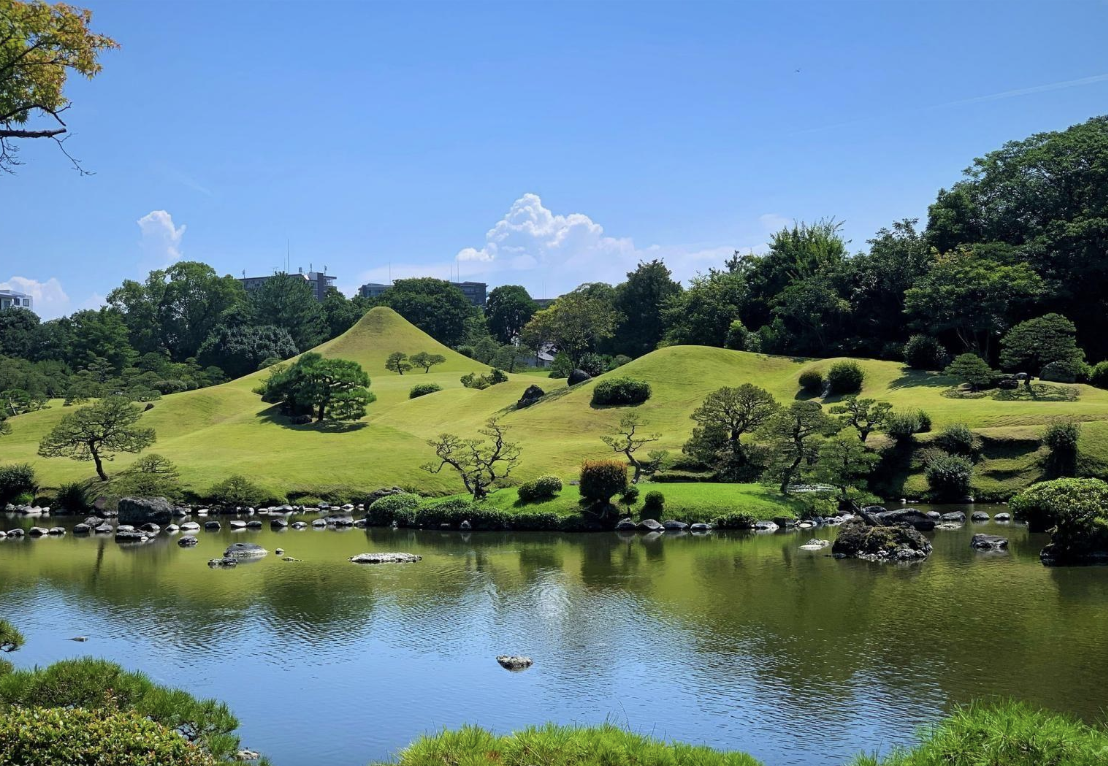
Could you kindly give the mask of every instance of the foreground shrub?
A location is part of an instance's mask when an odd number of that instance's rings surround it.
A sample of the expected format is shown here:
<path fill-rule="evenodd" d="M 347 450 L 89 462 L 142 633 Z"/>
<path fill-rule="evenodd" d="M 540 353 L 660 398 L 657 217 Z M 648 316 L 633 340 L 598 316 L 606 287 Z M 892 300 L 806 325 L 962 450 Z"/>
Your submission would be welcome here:
<path fill-rule="evenodd" d="M 817 370 L 804 370 L 799 377 L 799 384 L 802 390 L 811 395 L 818 396 L 822 394 L 824 386 L 824 379 L 822 374 Z"/>
<path fill-rule="evenodd" d="M 579 489 L 582 497 L 596 504 L 607 504 L 612 496 L 622 492 L 628 485 L 627 464 L 619 460 L 588 460 L 582 464 Z"/>
<path fill-rule="evenodd" d="M 131 711 L 183 736 L 182 743 L 191 742 L 219 759 L 229 759 L 239 750 L 239 739 L 234 733 L 239 724 L 226 705 L 215 700 L 198 700 L 184 691 L 158 686 L 142 673 L 130 672 L 113 663 L 91 657 L 58 662 L 45 668 L 19 670 L 0 677 L 0 721 L 18 714 L 17 708 L 80 708 L 91 709 L 114 708 L 120 711 Z M 129 761 L 107 761 L 122 764 Z M 12 762 L 0 758 L 0 763 Z M 87 761 L 99 765 L 101 761 Z M 58 766 L 69 762 L 59 761 Z"/>
<path fill-rule="evenodd" d="M 903 347 L 903 357 L 909 367 L 920 370 L 939 370 L 947 363 L 947 353 L 938 340 L 929 336 L 917 334 L 910 337 Z"/>
<path fill-rule="evenodd" d="M 1048 474 L 1052 477 L 1074 476 L 1077 471 L 1081 425 L 1077 420 L 1059 420 L 1049 424 L 1045 430 L 1042 438 L 1043 444 L 1051 451 L 1046 462 Z"/>
<path fill-rule="evenodd" d="M 1098 363 L 1089 370 L 1088 382 L 1093 386 L 1104 389 L 1108 389 L 1108 360 Z"/>
<path fill-rule="evenodd" d="M 647 493 L 644 498 L 643 512 L 644 516 L 649 515 L 661 514 L 665 508 L 665 497 L 663 493 L 655 490 Z"/>
<path fill-rule="evenodd" d="M 370 525 L 386 526 L 396 522 L 400 525 L 410 525 L 414 519 L 415 512 L 420 506 L 422 501 L 419 495 L 408 493 L 399 493 L 380 498 L 370 505 L 365 518 Z"/>
<path fill-rule="evenodd" d="M 592 405 L 626 405 L 639 404 L 648 400 L 651 395 L 651 387 L 647 382 L 626 378 L 615 378 L 601 381 L 593 388 L 592 399 Z"/>
<path fill-rule="evenodd" d="M 241 475 L 233 475 L 227 479 L 212 486 L 206 495 L 208 501 L 217 504 L 231 507 L 281 504 L 284 499 L 279 497 L 257 485 Z"/>
<path fill-rule="evenodd" d="M 55 498 L 55 503 L 61 508 L 71 513 L 80 513 L 89 510 L 92 506 L 93 500 L 90 489 L 84 482 L 70 482 L 59 485 Z"/>
<path fill-rule="evenodd" d="M 0 619 L 0 651 L 8 652 L 18 650 L 22 645 L 24 640 L 22 634 L 11 623 L 4 619 Z"/>
<path fill-rule="evenodd" d="M 760 766 L 756 760 L 743 753 L 717 751 L 701 746 L 664 742 L 626 731 L 609 724 L 593 727 L 571 727 L 548 724 L 541 727 L 533 727 L 504 736 L 498 736 L 476 726 L 469 726 L 420 738 L 400 753 L 396 766 L 441 766 L 445 764 L 494 764 L 501 766 L 612 766 L 619 764 L 646 766 Z"/>
<path fill-rule="evenodd" d="M 0 503 L 7 503 L 25 494 L 34 494 L 38 488 L 34 468 L 29 464 L 12 464 L 0 466 Z"/>
<path fill-rule="evenodd" d="M 517 492 L 519 500 L 526 503 L 552 498 L 562 491 L 563 485 L 560 478 L 553 476 L 544 476 L 531 481 L 521 484 Z"/>
<path fill-rule="evenodd" d="M 978 441 L 972 431 L 965 424 L 957 423 L 946 427 L 934 438 L 934 443 L 947 453 L 972 458 L 978 453 Z"/>
<path fill-rule="evenodd" d="M 840 395 L 858 393 L 861 389 L 865 376 L 865 372 L 856 361 L 849 360 L 837 362 L 831 366 L 827 373 L 826 378 L 830 393 Z"/>
<path fill-rule="evenodd" d="M 899 442 L 904 442 L 923 430 L 920 418 L 920 411 L 893 411 L 886 418 L 885 430 L 890 437 Z"/>
<path fill-rule="evenodd" d="M 55 708 L 20 708 L 0 718 L 0 764 L 33 764 L 37 766 L 215 766 L 218 761 L 171 730 L 134 712 Z"/>
<path fill-rule="evenodd" d="M 740 320 L 733 320 L 729 326 L 725 338 L 724 347 L 728 349 L 741 351 L 753 349 L 748 348 L 748 338 L 750 334 Z"/>
<path fill-rule="evenodd" d="M 409 392 L 409 399 L 413 399 L 441 391 L 442 389 L 440 385 L 433 383 L 425 383 L 421 384 L 418 384 L 412 387 Z"/>
<path fill-rule="evenodd" d="M 1070 716 L 1049 713 L 1026 704 L 1008 701 L 995 703 L 978 703 L 956 709 L 951 716 L 934 726 L 919 730 L 916 747 L 896 749 L 884 759 L 868 756 L 858 756 L 852 766 L 1048 766 L 1091 766 L 1108 762 L 1108 733 L 1101 727 L 1090 726 Z"/>
<path fill-rule="evenodd" d="M 725 514 L 716 517 L 712 522 L 713 526 L 719 529 L 748 529 L 752 528 L 758 519 L 755 515 L 749 513 L 736 511 Z"/>
<path fill-rule="evenodd" d="M 1055 528 L 1051 547 L 1056 557 L 1079 559 L 1099 551 L 1108 551 L 1108 483 L 1095 479 L 1062 478 L 1037 484 L 1022 491 L 1011 499 L 1010 504 L 1016 519 L 1027 521 L 1030 531 L 1039 532 Z"/>
<path fill-rule="evenodd" d="M 956 500 L 970 495 L 970 485 L 973 474 L 973 463 L 964 456 L 941 453 L 928 461 L 925 470 L 925 476 L 934 499 L 939 500 Z"/>

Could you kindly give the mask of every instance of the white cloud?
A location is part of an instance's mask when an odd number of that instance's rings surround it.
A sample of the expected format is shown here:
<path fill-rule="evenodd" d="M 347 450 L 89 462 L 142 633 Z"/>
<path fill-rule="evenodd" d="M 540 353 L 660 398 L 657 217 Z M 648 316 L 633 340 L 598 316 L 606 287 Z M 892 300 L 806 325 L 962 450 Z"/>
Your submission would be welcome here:
<path fill-rule="evenodd" d="M 159 268 L 172 264 L 181 258 L 181 240 L 186 229 L 186 225 L 175 226 L 171 214 L 164 210 L 154 210 L 136 221 L 142 233 L 141 247 L 148 258 Z"/>
<path fill-rule="evenodd" d="M 19 276 L 13 276 L 8 281 L 0 283 L 0 289 L 5 289 L 23 293 L 31 296 L 33 300 L 33 309 L 41 318 L 48 319 L 58 317 L 65 313 L 69 305 L 70 300 L 59 281 L 53 277 L 43 282 Z"/>

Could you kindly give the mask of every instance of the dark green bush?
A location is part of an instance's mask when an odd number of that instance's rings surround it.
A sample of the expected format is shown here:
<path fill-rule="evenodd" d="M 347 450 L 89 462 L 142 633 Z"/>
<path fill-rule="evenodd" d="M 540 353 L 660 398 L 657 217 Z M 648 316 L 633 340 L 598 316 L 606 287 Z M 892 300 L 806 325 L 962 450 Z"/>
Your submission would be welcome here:
<path fill-rule="evenodd" d="M 746 328 L 740 320 L 733 320 L 729 326 L 725 339 L 724 345 L 727 349 L 743 351 L 748 349 L 748 337 L 750 334 Z"/>
<path fill-rule="evenodd" d="M 644 381 L 627 378 L 615 378 L 608 380 L 603 380 L 597 383 L 593 390 L 592 405 L 626 405 L 639 404 L 648 400 L 651 395 L 651 386 Z"/>
<path fill-rule="evenodd" d="M 826 380 L 831 394 L 842 395 L 860 392 L 865 376 L 865 372 L 857 362 L 850 360 L 838 361 L 831 366 L 826 375 Z"/>
<path fill-rule="evenodd" d="M 1050 423 L 1044 431 L 1042 439 L 1044 445 L 1048 448 L 1050 452 L 1046 462 L 1048 475 L 1054 478 L 1058 477 L 1073 476 L 1077 473 L 1081 427 L 1080 421 L 1066 419 Z"/>
<path fill-rule="evenodd" d="M 925 470 L 925 476 L 934 499 L 941 500 L 957 500 L 970 494 L 970 485 L 973 474 L 973 463 L 965 457 L 941 453 L 928 461 Z"/>
<path fill-rule="evenodd" d="M 205 499 L 210 503 L 231 507 L 259 506 L 280 504 L 284 502 L 283 498 L 255 484 L 242 475 L 232 475 L 225 480 L 212 486 L 206 494 Z"/>
<path fill-rule="evenodd" d="M 409 399 L 413 399 L 441 391 L 442 389 L 440 385 L 433 383 L 422 383 L 412 387 L 409 392 Z"/>
<path fill-rule="evenodd" d="M 657 490 L 647 492 L 644 498 L 644 511 L 655 512 L 661 513 L 665 509 L 665 495 Z"/>
<path fill-rule="evenodd" d="M 934 443 L 947 453 L 972 458 L 976 456 L 979 449 L 978 440 L 967 425 L 960 423 L 947 426 L 934 440 Z"/>
<path fill-rule="evenodd" d="M 804 370 L 799 377 L 799 385 L 805 392 L 814 396 L 818 396 L 822 394 L 824 386 L 824 379 L 822 374 L 817 370 Z"/>
<path fill-rule="evenodd" d="M 59 485 L 55 498 L 55 503 L 61 508 L 70 513 L 81 513 L 89 510 L 92 506 L 93 498 L 90 489 L 85 482 L 70 482 Z"/>
<path fill-rule="evenodd" d="M 83 708 L 88 709 L 113 708 L 123 711 L 132 711 L 182 735 L 187 740 L 220 759 L 230 759 L 239 749 L 239 739 L 234 733 L 239 724 L 226 705 L 215 700 L 198 700 L 184 691 L 158 686 L 142 673 L 130 672 L 113 663 L 91 657 L 61 661 L 47 667 L 16 671 L 0 677 L 0 721 L 14 715 L 17 708 Z"/>
<path fill-rule="evenodd" d="M 172 461 L 156 453 L 152 453 L 141 457 L 125 471 L 111 480 L 111 492 L 117 496 L 164 497 L 171 500 L 177 500 L 182 494 L 178 469 Z"/>
<path fill-rule="evenodd" d="M 521 484 L 517 492 L 519 500 L 525 503 L 552 498 L 562 491 L 563 485 L 560 478 L 553 476 L 543 476 L 531 481 Z"/>
<path fill-rule="evenodd" d="M 919 433 L 925 433 L 930 432 L 932 428 L 932 420 L 930 415 L 926 411 L 919 409 L 915 411 L 917 420 L 919 424 Z"/>
<path fill-rule="evenodd" d="M 1051 362 L 1042 368 L 1039 377 L 1044 381 L 1067 383 L 1074 383 L 1088 379 L 1090 375 L 1090 368 L 1080 359 L 1075 358 Z"/>
<path fill-rule="evenodd" d="M 634 485 L 629 485 L 624 489 L 620 495 L 620 503 L 627 506 L 634 505 L 638 500 L 640 495 L 640 491 L 638 487 Z"/>
<path fill-rule="evenodd" d="M 577 368 L 582 370 L 594 377 L 603 374 L 607 369 L 611 360 L 597 353 L 589 352 L 582 355 L 578 361 Z"/>
<path fill-rule="evenodd" d="M 910 337 L 903 347 L 903 357 L 909 367 L 920 370 L 940 370 L 948 363 L 948 355 L 945 349 L 934 337 L 918 334 Z"/>
<path fill-rule="evenodd" d="M 916 434 L 921 432 L 922 428 L 918 411 L 893 411 L 887 416 L 885 428 L 887 434 L 896 441 L 906 441 Z"/>
<path fill-rule="evenodd" d="M 609 502 L 612 496 L 622 492 L 628 485 L 627 464 L 619 460 L 607 459 L 584 461 L 581 469 L 579 490 L 583 498 L 597 504 L 605 504 Z"/>
<path fill-rule="evenodd" d="M 8 652 L 18 650 L 22 645 L 24 640 L 22 634 L 11 623 L 4 619 L 0 619 L 0 651 Z"/>
<path fill-rule="evenodd" d="M 368 507 L 366 517 L 367 523 L 377 526 L 384 526 L 391 525 L 394 521 L 401 526 L 410 526 L 414 522 L 416 510 L 420 507 L 422 500 L 419 495 L 408 493 L 400 493 L 381 497 Z"/>
<path fill-rule="evenodd" d="M 1089 378 L 1088 382 L 1093 386 L 1104 389 L 1108 389 L 1108 361 L 1101 361 L 1089 370 Z"/>
<path fill-rule="evenodd" d="M 22 495 L 29 494 L 33 495 L 38 489 L 34 468 L 29 464 L 9 464 L 0 466 L 0 503 L 8 503 Z"/>
<path fill-rule="evenodd" d="M 502 370 L 498 368 L 494 368 L 485 376 L 491 385 L 499 384 L 508 381 L 508 375 Z"/>
<path fill-rule="evenodd" d="M 1011 499 L 1010 505 L 1015 518 L 1027 522 L 1030 531 L 1044 531 L 1056 527 L 1062 544 L 1075 550 L 1092 549 L 1099 545 L 1102 550 L 1108 549 L 1108 483 L 1097 479 L 1062 478 L 1037 484 L 1021 491 Z"/>
<path fill-rule="evenodd" d="M 137 713 L 110 709 L 104 710 L 56 708 L 18 708 L 0 717 L 0 763 L 40 766 L 216 766 L 219 762 L 208 753 L 191 744 L 176 732 Z"/>
<path fill-rule="evenodd" d="M 712 522 L 713 526 L 720 529 L 749 529 L 753 527 L 757 519 L 753 514 L 742 512 L 731 512 L 717 517 Z"/>

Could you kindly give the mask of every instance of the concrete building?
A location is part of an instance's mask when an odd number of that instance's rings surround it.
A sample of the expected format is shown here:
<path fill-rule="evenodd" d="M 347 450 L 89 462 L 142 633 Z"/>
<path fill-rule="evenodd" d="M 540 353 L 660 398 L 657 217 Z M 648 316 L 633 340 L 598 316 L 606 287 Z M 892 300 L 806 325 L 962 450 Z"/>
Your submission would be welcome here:
<path fill-rule="evenodd" d="M 450 284 L 460 289 L 463 294 L 472 305 L 484 308 L 487 301 L 487 283 L 468 281 L 463 282 L 450 282 Z M 366 283 L 359 288 L 359 294 L 363 297 L 374 299 L 380 297 L 391 285 L 376 283 Z"/>
<path fill-rule="evenodd" d="M 15 307 L 25 308 L 29 310 L 33 310 L 33 301 L 32 296 L 11 290 L 4 289 L 0 289 L 0 309 L 5 309 Z"/>
<path fill-rule="evenodd" d="M 326 296 L 329 289 L 333 287 L 336 277 L 323 272 L 309 271 L 306 275 L 301 271 L 292 275 L 304 279 L 309 285 L 316 300 L 322 302 Z M 265 283 L 276 275 L 257 277 L 245 277 L 239 280 L 243 285 L 246 291 L 250 293 L 260 289 Z"/>

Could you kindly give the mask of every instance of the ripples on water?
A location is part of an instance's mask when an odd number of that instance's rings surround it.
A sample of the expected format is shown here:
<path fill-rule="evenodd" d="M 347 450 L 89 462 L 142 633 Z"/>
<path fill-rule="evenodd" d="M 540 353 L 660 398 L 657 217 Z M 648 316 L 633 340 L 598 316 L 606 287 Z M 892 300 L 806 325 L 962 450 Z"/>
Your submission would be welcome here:
<path fill-rule="evenodd" d="M 1108 569 L 1044 569 L 1036 556 L 1045 539 L 1017 526 L 986 524 L 932 535 L 936 550 L 926 563 L 905 567 L 836 560 L 797 548 L 812 534 L 669 536 L 650 541 L 638 536 L 415 532 L 403 530 L 199 533 L 200 546 L 181 550 L 168 538 L 137 548 L 121 548 L 108 538 L 66 538 L 0 542 L 0 613 L 21 627 L 28 641 L 12 658 L 23 667 L 86 654 L 106 657 L 197 694 L 226 700 L 241 720 L 245 744 L 270 754 L 277 766 L 355 766 L 390 756 L 420 733 L 474 722 L 503 732 L 542 722 L 595 723 L 608 720 L 659 736 L 748 751 L 772 766 L 842 764 L 857 752 L 906 741 L 914 727 L 938 717 L 949 705 L 983 695 L 1010 695 L 1093 718 L 1108 704 Z M 224 571 L 205 566 L 232 540 L 255 541 L 272 551 L 265 560 Z M 355 566 L 345 559 L 369 550 L 405 550 L 425 557 L 416 565 Z M 968 547 L 974 530 L 1007 534 L 1012 548 L 1003 555 L 977 554 Z M 529 653 L 537 664 L 525 673 L 507 673 L 493 659 L 503 653 Z M 279 546 L 303 562 L 285 563 L 271 553 Z M 0 517 L 0 528 L 29 523 Z"/>

